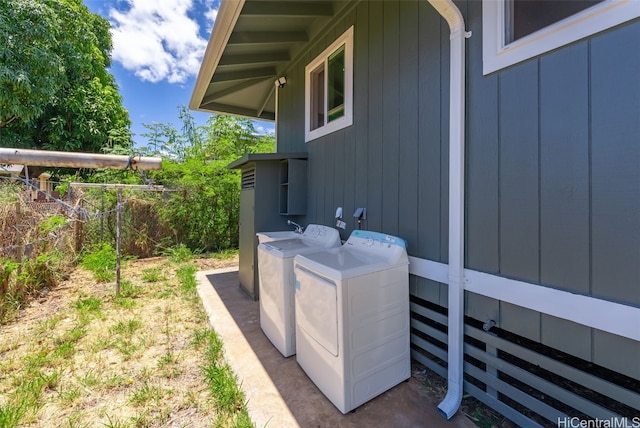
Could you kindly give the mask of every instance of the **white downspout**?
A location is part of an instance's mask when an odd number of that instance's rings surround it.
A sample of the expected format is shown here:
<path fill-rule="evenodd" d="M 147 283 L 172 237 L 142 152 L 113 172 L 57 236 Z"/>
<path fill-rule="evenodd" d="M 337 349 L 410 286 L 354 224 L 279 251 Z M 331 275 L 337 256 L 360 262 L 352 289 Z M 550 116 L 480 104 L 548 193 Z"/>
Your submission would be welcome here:
<path fill-rule="evenodd" d="M 448 331 L 448 393 L 438 407 L 440 414 L 448 420 L 457 412 L 461 402 L 463 392 L 464 326 L 464 225 L 465 131 L 465 39 L 472 34 L 465 32 L 464 19 L 459 9 L 451 0 L 427 0 L 447 22 L 450 28 L 450 75 L 449 180 L 449 214 Z"/>

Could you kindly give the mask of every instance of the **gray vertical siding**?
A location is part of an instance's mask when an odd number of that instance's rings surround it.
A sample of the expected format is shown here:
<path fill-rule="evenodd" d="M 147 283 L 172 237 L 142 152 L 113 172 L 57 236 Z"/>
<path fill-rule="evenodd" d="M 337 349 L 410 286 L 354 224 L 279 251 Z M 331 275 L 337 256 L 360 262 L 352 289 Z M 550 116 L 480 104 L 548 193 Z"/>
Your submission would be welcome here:
<path fill-rule="evenodd" d="M 449 191 L 441 185 L 448 172 L 448 165 L 441 165 L 441 152 L 447 150 L 448 127 L 448 111 L 441 111 L 441 98 L 447 94 L 442 92 L 443 85 L 440 66 L 442 43 L 440 39 L 442 23 L 438 14 L 429 5 L 419 5 L 420 24 L 419 33 L 418 83 L 417 88 L 419 95 L 417 107 L 419 126 L 418 130 L 419 136 L 417 156 L 418 160 L 418 174 L 414 185 L 418 190 L 418 208 L 419 212 L 418 235 L 418 245 L 414 255 L 422 258 L 439 261 L 444 261 L 441 256 L 441 238 L 448 229 L 441 230 L 442 221 L 442 194 Z M 443 126 L 447 133 L 443 136 Z"/>
<path fill-rule="evenodd" d="M 640 55 L 632 54 L 640 44 L 640 23 L 634 22 L 484 77 L 482 73 L 482 14 L 481 1 L 459 2 L 473 36 L 467 41 L 467 89 L 466 262 L 467 268 L 640 306 L 640 111 Z M 410 255 L 446 263 L 448 256 L 448 199 L 449 27 L 426 1 L 361 1 L 324 34 L 287 74 L 288 84 L 280 93 L 279 151 L 309 151 L 309 180 L 308 213 L 301 221 L 334 224 L 335 207 L 343 206 L 347 229 L 340 234 L 345 239 L 357 226 L 351 214 L 358 207 L 367 207 L 367 218 L 362 228 L 396 234 L 408 240 Z M 466 314 L 480 320 L 495 319 L 501 328 L 631 375 L 637 375 L 638 342 L 616 339 L 607 334 L 506 303 L 467 293 Z M 304 139 L 304 66 L 352 24 L 354 28 L 354 125 L 305 144 Z M 411 294 L 446 307 L 447 286 L 411 276 Z"/>
<path fill-rule="evenodd" d="M 368 156 L 369 127 L 368 122 L 369 90 L 369 70 L 368 65 L 370 52 L 368 38 L 370 27 L 370 10 L 368 2 L 360 2 L 356 8 L 354 43 L 354 94 L 353 131 L 355 151 L 353 162 L 351 166 L 355 173 L 354 202 L 344 200 L 345 208 L 352 203 L 351 208 L 345 212 L 345 220 L 347 224 L 347 232 L 355 227 L 351 215 L 357 207 L 367 207 L 367 200 L 368 190 L 370 186 L 367 175 L 369 167 L 367 162 Z M 368 216 L 374 215 L 370 208 Z"/>
<path fill-rule="evenodd" d="M 404 43 L 400 43 L 398 63 L 399 69 L 399 94 L 398 119 L 402 124 L 399 128 L 398 135 L 399 141 L 398 160 L 399 164 L 398 187 L 398 215 L 400 219 L 397 234 L 407 240 L 409 252 L 415 253 L 417 249 L 418 228 L 420 223 L 418 207 L 419 194 L 416 182 L 419 178 L 419 161 L 416 155 L 419 151 L 419 113 L 417 107 L 419 100 L 419 94 L 413 82 L 419 81 L 419 28 L 420 16 L 417 2 L 410 2 L 400 9 L 400 14 L 399 18 L 401 23 L 399 37 Z"/>
<path fill-rule="evenodd" d="M 481 2 L 468 2 L 467 27 L 473 31 L 473 35 L 467 42 L 467 112 L 474 112 L 467 115 L 466 132 L 471 138 L 467 138 L 466 209 L 466 240 L 465 253 L 466 263 L 469 268 L 490 273 L 500 273 L 500 251 L 499 182 L 500 178 L 498 165 L 499 157 L 498 121 L 494 120 L 498 113 L 498 76 L 494 74 L 481 79 L 474 79 L 469 76 L 482 75 L 482 37 L 478 37 L 481 26 Z M 491 319 L 505 325 L 501 319 L 499 302 L 473 293 L 465 293 L 465 311 L 467 315 L 482 321 Z"/>
<path fill-rule="evenodd" d="M 582 43 L 544 57 L 540 60 L 540 226 L 541 282 L 583 293 L 589 293 L 589 177 L 588 44 Z"/>
<path fill-rule="evenodd" d="M 500 250 L 500 274 L 538 283 L 539 275 L 539 161 L 538 96 L 538 62 L 530 61 L 524 64 L 505 71 L 499 76 L 498 99 L 499 127 L 499 158 L 500 180 L 499 184 Z"/>
<path fill-rule="evenodd" d="M 636 305 L 640 303 L 640 268 L 640 148 L 638 141 L 640 130 L 640 56 L 634 54 L 640 41 L 640 24 L 635 22 L 514 66 L 488 76 L 482 76 L 481 23 L 481 2 L 470 2 L 468 22 L 474 35 L 468 44 L 468 85 L 467 264 L 470 268 Z"/>
<path fill-rule="evenodd" d="M 467 238 L 466 261 L 469 268 L 634 305 L 640 302 L 640 173 L 640 79 L 640 56 L 633 54 L 640 42 L 640 23 L 631 23 L 487 76 L 482 75 L 482 50 L 481 3 L 468 2 L 467 23 L 474 36 L 468 41 L 467 134 Z M 635 377 L 639 374 L 638 343 L 501 302 L 497 319 L 500 327 L 555 348 Z M 495 312 L 495 302 L 468 293 L 467 314 L 478 317 Z"/>
<path fill-rule="evenodd" d="M 385 121 L 383 91 L 384 85 L 393 84 L 388 79 L 385 83 L 384 70 L 384 28 L 384 2 L 374 1 L 369 3 L 369 55 L 367 64 L 357 64 L 368 68 L 369 75 L 368 98 L 368 112 L 367 119 L 369 128 L 366 152 L 360 154 L 367 157 L 367 198 L 366 205 L 368 212 L 366 228 L 378 231 L 383 230 L 382 217 L 382 197 L 384 168 L 383 155 L 383 137 L 382 133 Z M 398 142 L 396 138 L 395 142 L 391 141 L 384 142 L 397 148 Z M 387 175 L 399 172 L 387 170 Z"/>
<path fill-rule="evenodd" d="M 591 43 L 591 80 L 592 184 L 592 293 L 597 296 L 624 301 L 640 305 L 640 217 L 640 58 L 637 51 L 640 44 L 640 23 L 636 22 L 595 38 Z"/>
<path fill-rule="evenodd" d="M 341 233 L 344 239 L 357 225 L 351 214 L 358 207 L 367 207 L 367 219 L 361 227 L 406 237 L 416 256 L 447 262 L 448 97 L 442 95 L 443 88 L 448 88 L 448 45 L 440 52 L 441 38 L 448 40 L 448 27 L 441 24 L 439 16 L 426 2 L 383 2 L 375 1 L 360 3 L 334 26 L 328 35 L 324 35 L 287 75 L 294 76 L 295 84 L 280 91 L 278 151 L 305 150 L 309 152 L 309 200 L 306 221 L 334 224 L 335 207 L 343 206 L 347 230 Z M 356 30 L 354 36 L 354 125 L 305 144 L 303 127 L 304 85 L 304 66 L 352 24 Z M 416 90 L 416 83 L 420 75 L 428 75 L 429 79 Z M 410 26 L 404 20 L 414 20 Z"/>
<path fill-rule="evenodd" d="M 401 143 L 399 136 L 400 125 L 399 108 L 399 88 L 402 84 L 399 78 L 400 23 L 399 16 L 400 2 L 381 2 L 383 6 L 383 32 L 384 36 L 383 47 L 383 69 L 382 100 L 381 105 L 384 119 L 382 127 L 382 195 L 381 220 L 386 232 L 397 236 L 399 228 L 399 178 L 400 172 L 399 155 Z M 398 140 L 398 144 L 388 144 L 388 141 Z"/>

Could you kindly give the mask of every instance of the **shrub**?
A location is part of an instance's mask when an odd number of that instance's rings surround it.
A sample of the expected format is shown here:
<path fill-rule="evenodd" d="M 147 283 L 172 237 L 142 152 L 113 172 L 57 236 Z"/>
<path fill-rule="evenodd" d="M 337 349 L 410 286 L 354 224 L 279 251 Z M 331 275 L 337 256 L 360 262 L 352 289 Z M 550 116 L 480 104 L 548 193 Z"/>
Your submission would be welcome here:
<path fill-rule="evenodd" d="M 48 217 L 38 225 L 39 232 L 43 235 L 46 235 L 57 230 L 61 227 L 66 224 L 67 220 L 65 216 L 59 215 L 53 215 Z"/>
<path fill-rule="evenodd" d="M 0 257 L 0 289 L 3 293 L 7 293 L 9 288 L 9 282 L 11 278 L 12 273 L 20 266 L 19 263 L 13 261 L 7 258 Z"/>
<path fill-rule="evenodd" d="M 52 288 L 65 278 L 67 270 L 67 264 L 65 256 L 61 251 L 55 249 L 46 253 L 38 255 L 35 259 L 24 260 L 21 265 L 21 270 L 17 279 L 22 284 L 24 292 L 29 295 L 44 288 Z"/>
<path fill-rule="evenodd" d="M 177 263 L 181 263 L 190 261 L 193 257 L 193 252 L 184 244 L 181 244 L 174 246 L 162 251 L 161 254 L 169 257 L 172 262 Z"/>
<path fill-rule="evenodd" d="M 95 249 L 84 256 L 81 262 L 82 267 L 93 272 L 94 279 L 99 282 L 105 282 L 113 280 L 115 277 L 116 259 L 117 257 L 115 249 L 108 243 L 104 243 L 93 248 Z"/>

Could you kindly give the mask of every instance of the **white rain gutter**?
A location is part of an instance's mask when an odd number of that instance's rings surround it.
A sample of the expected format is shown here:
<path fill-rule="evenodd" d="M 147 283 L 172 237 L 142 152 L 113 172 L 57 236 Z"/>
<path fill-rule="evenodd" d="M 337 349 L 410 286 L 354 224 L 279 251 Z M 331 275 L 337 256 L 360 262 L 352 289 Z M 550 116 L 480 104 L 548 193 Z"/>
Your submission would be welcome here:
<path fill-rule="evenodd" d="M 450 28 L 450 74 L 449 155 L 449 221 L 448 308 L 448 385 L 447 394 L 438 407 L 440 414 L 448 420 L 457 412 L 461 403 L 463 391 L 464 297 L 464 227 L 465 127 L 465 39 L 472 35 L 465 31 L 464 19 L 460 11 L 452 0 L 427 0 L 447 22 Z"/>

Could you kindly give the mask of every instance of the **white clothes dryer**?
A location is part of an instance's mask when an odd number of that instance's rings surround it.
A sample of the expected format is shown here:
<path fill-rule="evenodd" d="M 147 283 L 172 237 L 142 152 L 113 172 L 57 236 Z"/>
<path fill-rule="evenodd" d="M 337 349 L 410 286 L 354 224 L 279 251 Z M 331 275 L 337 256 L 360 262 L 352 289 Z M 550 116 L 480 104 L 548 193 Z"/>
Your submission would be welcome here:
<path fill-rule="evenodd" d="M 311 254 L 297 255 L 294 260 L 297 362 L 317 386 L 343 414 L 350 411 L 410 377 L 410 332 L 408 259 L 405 241 L 400 238 L 370 231 L 355 230 L 343 246 Z"/>
<path fill-rule="evenodd" d="M 295 340 L 295 321 L 294 298 L 293 263 L 294 256 L 298 254 L 306 254 L 323 250 L 340 245 L 340 237 L 338 231 L 330 227 L 314 224 L 309 224 L 303 234 L 297 234 L 297 238 L 264 242 L 258 245 L 258 252 L 260 319 L 260 324 L 264 333 L 283 356 L 288 357 L 295 354 L 296 345 Z"/>

